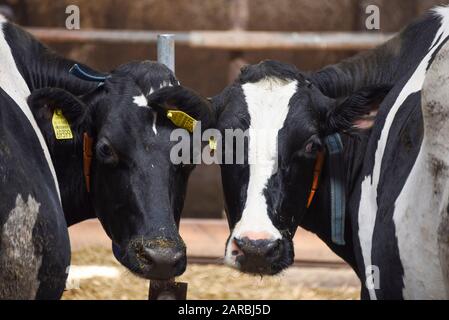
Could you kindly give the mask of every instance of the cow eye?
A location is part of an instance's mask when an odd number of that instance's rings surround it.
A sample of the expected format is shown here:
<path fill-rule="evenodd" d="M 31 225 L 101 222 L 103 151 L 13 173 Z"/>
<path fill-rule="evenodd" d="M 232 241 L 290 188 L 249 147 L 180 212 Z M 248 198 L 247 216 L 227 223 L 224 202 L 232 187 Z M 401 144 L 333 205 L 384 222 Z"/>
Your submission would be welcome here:
<path fill-rule="evenodd" d="M 318 138 L 314 137 L 313 137 L 305 144 L 304 148 L 304 152 L 308 154 L 312 154 L 317 152 L 321 150 L 322 146 L 320 141 Z"/>
<path fill-rule="evenodd" d="M 97 156 L 99 160 L 106 164 L 110 164 L 112 165 L 117 163 L 118 162 L 118 158 L 116 153 L 111 145 L 107 139 L 101 139 L 98 143 L 96 148 L 97 152 Z"/>
<path fill-rule="evenodd" d="M 315 147 L 315 144 L 313 142 L 309 142 L 306 146 L 305 148 L 305 152 L 308 153 L 312 153 Z"/>

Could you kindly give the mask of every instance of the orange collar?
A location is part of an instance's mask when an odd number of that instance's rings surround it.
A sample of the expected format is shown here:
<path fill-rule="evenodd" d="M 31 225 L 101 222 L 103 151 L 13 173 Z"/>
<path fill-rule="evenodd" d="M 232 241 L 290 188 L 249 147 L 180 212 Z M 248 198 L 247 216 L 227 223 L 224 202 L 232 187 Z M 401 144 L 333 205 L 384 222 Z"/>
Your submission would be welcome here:
<path fill-rule="evenodd" d="M 317 155 L 317 158 L 315 164 L 313 175 L 313 181 L 311 190 L 309 194 L 307 205 L 307 210 L 311 205 L 312 203 L 317 190 L 319 185 L 319 181 L 322 170 L 324 163 L 325 155 L 324 151 L 320 151 Z"/>
<path fill-rule="evenodd" d="M 93 152 L 92 154 L 93 139 L 89 136 L 87 132 L 86 131 L 83 135 L 83 170 L 86 186 L 87 191 L 89 194 L 90 190 L 90 186 L 91 166 L 92 158 Z"/>

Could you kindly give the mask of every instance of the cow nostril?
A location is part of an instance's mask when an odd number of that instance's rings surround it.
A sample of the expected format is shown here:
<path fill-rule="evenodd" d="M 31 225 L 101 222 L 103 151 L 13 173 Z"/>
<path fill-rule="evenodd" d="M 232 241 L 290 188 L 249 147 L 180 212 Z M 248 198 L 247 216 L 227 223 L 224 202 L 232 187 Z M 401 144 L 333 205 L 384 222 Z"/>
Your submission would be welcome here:
<path fill-rule="evenodd" d="M 267 244 L 265 250 L 266 253 L 265 254 L 267 257 L 272 258 L 279 256 L 281 254 L 282 246 L 281 240 L 277 239 L 279 240 L 272 241 Z"/>
<path fill-rule="evenodd" d="M 143 250 L 143 254 L 138 254 L 138 257 L 141 262 L 147 265 L 152 265 L 154 262 L 154 250 L 153 250 L 149 248 L 144 248 Z"/>
<path fill-rule="evenodd" d="M 237 257 L 235 256 L 243 255 L 243 251 L 241 250 L 241 246 L 243 245 L 240 239 L 235 238 L 232 240 L 231 247 L 231 252 L 232 256 Z"/>
<path fill-rule="evenodd" d="M 168 270 L 172 269 L 176 269 L 178 267 L 183 263 L 185 255 L 183 251 L 178 251 L 174 252 L 174 250 L 162 250 L 155 248 L 145 248 L 143 257 L 142 262 L 148 262 L 148 265 Z"/>
<path fill-rule="evenodd" d="M 183 263 L 184 258 L 184 254 L 181 252 L 177 252 L 173 257 L 173 267 L 175 270 L 179 268 Z"/>

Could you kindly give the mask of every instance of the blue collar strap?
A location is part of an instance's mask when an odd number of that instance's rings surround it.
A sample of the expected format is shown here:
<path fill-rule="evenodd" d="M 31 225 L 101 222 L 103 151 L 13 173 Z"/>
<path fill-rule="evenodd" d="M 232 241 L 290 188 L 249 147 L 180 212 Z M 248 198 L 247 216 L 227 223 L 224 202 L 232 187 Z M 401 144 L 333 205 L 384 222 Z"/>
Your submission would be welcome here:
<path fill-rule="evenodd" d="M 93 74 L 88 71 L 83 69 L 80 65 L 76 64 L 75 63 L 69 71 L 69 73 L 81 79 L 86 81 L 99 82 L 101 86 L 101 84 L 103 84 L 106 79 L 110 77 L 110 75 Z"/>
<path fill-rule="evenodd" d="M 331 194 L 330 193 L 331 203 L 331 232 L 332 242 L 338 245 L 345 245 L 344 235 L 346 202 L 345 178 L 344 173 L 343 148 L 343 144 L 340 135 L 336 133 L 325 138 L 325 142 L 327 149 L 329 158 L 327 162 L 329 167 Z"/>

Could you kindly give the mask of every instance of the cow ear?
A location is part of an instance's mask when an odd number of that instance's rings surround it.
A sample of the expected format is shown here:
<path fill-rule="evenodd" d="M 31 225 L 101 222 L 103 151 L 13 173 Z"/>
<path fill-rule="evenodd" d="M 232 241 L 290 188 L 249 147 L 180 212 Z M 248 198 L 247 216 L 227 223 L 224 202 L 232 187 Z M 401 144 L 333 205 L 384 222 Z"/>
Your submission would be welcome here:
<path fill-rule="evenodd" d="M 373 86 L 363 88 L 354 93 L 342 101 L 336 101 L 335 106 L 328 111 L 326 117 L 325 131 L 329 134 L 337 132 L 348 132 L 360 130 L 365 130 L 369 129 L 373 126 L 379 107 L 383 100 L 390 90 L 392 86 Z"/>
<path fill-rule="evenodd" d="M 47 120 L 51 121 L 55 110 L 60 110 L 71 126 L 76 126 L 80 124 L 85 114 L 87 108 L 83 101 L 69 92 L 59 88 L 42 88 L 44 89 L 35 90 L 28 98 L 28 103 L 32 111 L 35 118 L 41 120 Z"/>
<path fill-rule="evenodd" d="M 203 130 L 214 126 L 214 119 L 212 107 L 210 101 L 192 90 L 181 86 L 170 86 L 159 89 L 147 97 L 148 105 L 156 109 L 161 109 L 165 111 L 172 110 L 179 110 L 186 113 L 197 121 L 201 121 Z"/>

